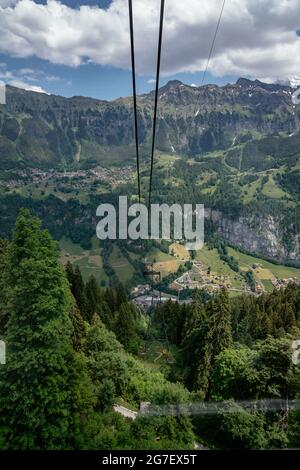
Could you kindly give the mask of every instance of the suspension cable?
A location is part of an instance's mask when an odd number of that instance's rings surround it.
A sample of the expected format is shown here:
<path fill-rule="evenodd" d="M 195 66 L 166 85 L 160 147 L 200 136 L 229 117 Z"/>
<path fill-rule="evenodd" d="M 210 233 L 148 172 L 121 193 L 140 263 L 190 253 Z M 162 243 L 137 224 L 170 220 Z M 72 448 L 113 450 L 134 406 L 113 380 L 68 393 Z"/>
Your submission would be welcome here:
<path fill-rule="evenodd" d="M 223 0 L 222 6 L 216 26 L 216 27 L 211 45 L 208 56 L 205 69 L 202 76 L 201 84 L 199 88 L 203 86 L 206 76 L 209 66 L 212 55 L 214 48 L 216 40 L 221 23 L 222 18 L 226 2 L 226 0 Z M 194 108 L 197 113 L 197 108 L 199 101 L 200 95 L 198 95 Z"/>
<path fill-rule="evenodd" d="M 215 43 L 216 39 L 219 29 L 221 22 L 226 0 L 223 0 L 223 2 L 222 6 L 218 20 L 214 34 L 208 57 L 205 70 L 202 77 L 201 85 L 202 87 L 206 76 L 211 58 Z"/>
<path fill-rule="evenodd" d="M 165 0 L 161 0 L 160 17 L 158 46 L 157 63 L 156 79 L 155 96 L 154 109 L 153 124 L 152 143 L 151 156 L 150 177 L 149 186 L 149 190 L 148 209 L 150 209 L 151 199 L 152 186 L 153 170 L 153 166 L 155 146 L 156 128 L 157 115 L 158 95 L 159 88 L 160 66 L 161 58 L 162 40 L 163 30 L 164 12 Z"/>
<path fill-rule="evenodd" d="M 133 17 L 132 0 L 128 0 L 129 12 L 130 37 L 131 49 L 132 78 L 133 95 L 134 115 L 135 140 L 136 154 L 137 181 L 138 185 L 138 192 L 139 204 L 141 200 L 140 172 L 139 151 L 138 129 L 137 116 L 137 98 L 136 89 L 135 66 L 135 54 L 133 26 Z"/>

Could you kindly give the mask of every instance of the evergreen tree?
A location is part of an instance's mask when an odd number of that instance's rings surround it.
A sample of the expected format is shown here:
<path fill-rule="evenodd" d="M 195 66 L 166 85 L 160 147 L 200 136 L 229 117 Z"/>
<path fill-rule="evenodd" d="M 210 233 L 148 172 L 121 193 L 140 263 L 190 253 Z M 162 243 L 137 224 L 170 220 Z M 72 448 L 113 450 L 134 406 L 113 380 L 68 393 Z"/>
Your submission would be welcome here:
<path fill-rule="evenodd" d="M 7 364 L 0 369 L 0 440 L 3 444 L 3 448 L 22 449 L 44 449 L 69 448 L 74 445 L 80 410 L 81 364 L 73 349 L 71 340 L 72 326 L 69 316 L 71 298 L 65 274 L 58 261 L 59 254 L 57 245 L 51 238 L 48 232 L 41 229 L 41 223 L 26 210 L 22 210 L 17 220 L 8 255 L 8 263 L 6 275 L 7 295 L 7 307 L 9 314 L 6 336 L 7 350 Z"/>
<path fill-rule="evenodd" d="M 103 300 L 97 307 L 97 312 L 99 316 L 104 324 L 108 329 L 112 329 L 114 324 L 114 316 L 109 307 L 107 303 Z"/>
<path fill-rule="evenodd" d="M 282 320 L 283 326 L 286 332 L 289 332 L 292 328 L 296 326 L 296 321 L 294 311 L 292 306 L 291 303 L 287 302 L 283 305 L 281 312 L 282 312 Z"/>
<path fill-rule="evenodd" d="M 68 281 L 69 281 L 71 289 L 73 289 L 74 279 L 74 271 L 73 266 L 70 261 L 68 261 L 65 267 L 65 269 Z"/>
<path fill-rule="evenodd" d="M 208 313 L 208 317 L 206 329 L 199 366 L 195 376 L 195 388 L 200 389 L 207 398 L 209 396 L 210 388 L 210 374 L 216 358 L 222 351 L 230 346 L 232 342 L 231 323 L 231 311 L 227 292 L 223 289 L 216 299 L 210 303 L 210 310 Z"/>
<path fill-rule="evenodd" d="M 228 295 L 227 291 L 224 288 L 217 297 L 212 303 L 212 314 L 210 319 L 208 319 L 209 325 L 209 329 L 207 338 L 210 342 L 213 349 L 213 355 L 216 356 L 222 351 L 231 345 L 232 340 L 231 323 L 231 313 Z"/>
<path fill-rule="evenodd" d="M 88 321 L 89 321 L 89 317 L 87 309 L 87 301 L 84 282 L 79 268 L 77 264 L 76 266 L 73 275 L 73 282 L 71 288 L 76 301 L 79 308 L 84 318 Z"/>
<path fill-rule="evenodd" d="M 185 341 L 190 334 L 191 334 L 193 330 L 199 327 L 205 318 L 205 310 L 203 305 L 200 300 L 197 290 L 194 295 L 194 299 L 192 304 L 188 309 L 187 307 L 183 331 L 183 341 Z"/>
<path fill-rule="evenodd" d="M 107 330 L 97 315 L 93 315 L 92 326 L 88 329 L 84 349 L 87 359 L 87 363 L 88 371 L 92 381 L 95 391 L 96 401 L 96 410 L 102 410 L 112 406 L 116 398 L 121 395 L 125 386 L 127 379 L 127 370 L 125 360 L 126 356 L 124 355 L 123 348 L 116 339 L 115 335 Z"/>
<path fill-rule="evenodd" d="M 118 313 L 116 322 L 115 331 L 116 335 L 119 340 L 124 346 L 128 348 L 135 335 L 135 326 L 133 310 L 130 304 L 124 303 L 120 307 L 119 313 Z"/>
<path fill-rule="evenodd" d="M 4 275 L 6 267 L 7 262 L 8 242 L 5 240 L 0 240 L 0 336 L 4 334 L 5 328 L 8 318 L 7 311 L 5 307 L 6 300 L 5 297 L 6 290 L 5 287 L 5 280 Z"/>
<path fill-rule="evenodd" d="M 127 303 L 127 296 L 126 291 L 122 283 L 120 283 L 117 285 L 116 292 L 116 304 L 115 306 L 118 310 L 123 303 Z"/>
<path fill-rule="evenodd" d="M 90 276 L 90 277 L 85 287 L 86 305 L 87 316 L 88 316 L 89 321 L 90 321 L 94 313 L 99 311 L 98 310 L 99 306 L 102 300 L 102 297 L 101 290 L 94 276 Z"/>
<path fill-rule="evenodd" d="M 75 299 L 70 309 L 70 310 L 69 314 L 71 319 L 73 328 L 72 339 L 74 349 L 79 352 L 82 349 L 83 341 L 85 334 L 85 323 L 80 311 L 75 301 Z"/>
<path fill-rule="evenodd" d="M 112 312 L 116 311 L 117 310 L 117 306 L 116 297 L 114 290 L 110 287 L 106 289 L 104 295 L 104 299 L 107 304 Z"/>

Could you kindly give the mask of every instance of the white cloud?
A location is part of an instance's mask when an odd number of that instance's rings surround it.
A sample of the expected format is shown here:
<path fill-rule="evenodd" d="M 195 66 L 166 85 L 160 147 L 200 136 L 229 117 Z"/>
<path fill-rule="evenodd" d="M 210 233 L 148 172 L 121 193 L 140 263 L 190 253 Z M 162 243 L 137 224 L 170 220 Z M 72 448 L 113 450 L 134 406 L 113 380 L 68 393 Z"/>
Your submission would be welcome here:
<path fill-rule="evenodd" d="M 52 75 L 47 75 L 46 74 L 45 79 L 48 82 L 59 81 L 60 79 L 60 77 Z"/>
<path fill-rule="evenodd" d="M 41 93 L 48 94 L 49 96 L 49 93 L 45 91 L 42 87 L 29 84 L 21 80 L 17 79 L 14 79 L 9 82 L 9 85 L 26 90 Z"/>
<path fill-rule="evenodd" d="M 48 75 L 43 71 L 38 69 L 26 68 L 22 68 L 14 72 L 17 74 L 26 77 L 27 82 L 28 81 L 39 81 L 44 80 L 47 82 L 57 81 L 60 80 L 60 77 L 53 75 Z"/>
<path fill-rule="evenodd" d="M 194 83 L 191 83 L 190 86 L 193 87 L 197 87 L 198 85 Z"/>
<path fill-rule="evenodd" d="M 33 55 L 54 63 L 77 66 L 90 61 L 103 65 L 108 65 L 130 69 L 128 18 L 128 0 L 114 0 L 107 9 L 89 6 L 82 6 L 78 9 L 64 5 L 55 0 L 49 0 L 46 5 L 38 4 L 31 0 L 10 1 L 0 0 L 0 52 L 17 57 L 28 57 Z M 244 75 L 257 78 L 268 77 L 272 80 L 298 75 L 300 71 L 300 38 L 295 34 L 299 26 L 299 0 L 227 0 L 219 33 L 210 65 L 209 71 L 218 76 L 229 75 Z M 164 75 L 180 72 L 194 72 L 204 69 L 216 24 L 223 0 L 173 0 L 166 3 L 162 60 L 162 71 Z M 137 70 L 143 74 L 152 74 L 155 69 L 159 13 L 159 0 L 134 0 L 134 13 L 136 60 Z"/>
<path fill-rule="evenodd" d="M 42 87 L 38 85 L 34 85 L 27 82 L 38 82 L 39 80 L 38 76 L 44 76 L 44 72 L 37 70 L 38 71 L 28 68 L 24 68 L 17 70 L 12 71 L 10 70 L 6 70 L 7 65 L 3 63 L 0 63 L 0 87 L 4 84 L 8 84 L 13 86 L 27 90 L 43 93 L 49 94 Z M 49 77 L 45 76 L 46 81 L 51 81 L 51 79 L 55 79 L 59 77 Z"/>
<path fill-rule="evenodd" d="M 155 84 L 156 83 L 156 79 L 152 78 L 146 81 L 148 82 L 146 83 L 151 84 Z"/>
<path fill-rule="evenodd" d="M 1 70 L 3 71 L 0 70 L 0 78 L 4 80 L 9 80 L 13 78 L 13 73 L 11 71 L 3 70 L 5 71 Z"/>
<path fill-rule="evenodd" d="M 24 75 L 32 75 L 41 74 L 41 72 L 30 68 L 21 68 L 18 72 L 19 74 Z"/>

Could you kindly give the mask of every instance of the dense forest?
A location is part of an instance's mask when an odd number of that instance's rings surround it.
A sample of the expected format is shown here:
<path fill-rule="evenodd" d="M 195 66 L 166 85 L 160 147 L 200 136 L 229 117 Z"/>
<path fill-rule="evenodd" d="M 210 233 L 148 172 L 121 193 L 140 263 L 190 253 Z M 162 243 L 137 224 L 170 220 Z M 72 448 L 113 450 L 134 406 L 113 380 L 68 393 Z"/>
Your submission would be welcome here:
<path fill-rule="evenodd" d="M 297 407 L 300 391 L 300 368 L 292 360 L 292 342 L 300 338 L 300 288 L 295 286 L 256 297 L 252 295 L 230 298 L 225 289 L 215 296 L 206 296 L 195 290 L 192 304 L 184 305 L 168 302 L 145 314 L 130 302 L 124 286 L 101 288 L 92 276 L 85 284 L 78 268 L 68 263 L 65 268 L 60 264 L 58 245 L 41 225 L 41 221 L 23 208 L 16 222 L 11 240 L 0 242 L 0 338 L 6 341 L 7 363 L 0 366 L 0 449 L 193 449 L 196 441 L 210 448 L 259 449 L 297 447 L 300 443 L 300 412 Z M 142 359 L 150 341 L 160 341 L 166 350 L 172 352 L 173 361 L 166 361 L 165 368 L 151 367 Z M 132 410 L 138 410 L 141 402 L 151 402 L 148 411 L 131 420 L 113 412 L 113 404 L 124 403 Z M 198 412 L 212 403 L 218 405 L 214 413 Z M 183 412 L 193 406 L 194 413 Z M 248 409 L 242 403 L 254 403 Z"/>

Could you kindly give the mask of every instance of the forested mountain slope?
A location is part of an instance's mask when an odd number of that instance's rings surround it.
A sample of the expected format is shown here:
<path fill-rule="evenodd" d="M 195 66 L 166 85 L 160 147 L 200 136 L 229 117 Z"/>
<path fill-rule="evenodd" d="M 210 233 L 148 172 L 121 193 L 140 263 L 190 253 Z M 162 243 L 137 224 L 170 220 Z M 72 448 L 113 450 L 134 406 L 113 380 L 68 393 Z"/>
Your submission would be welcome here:
<path fill-rule="evenodd" d="M 76 162 L 92 165 L 104 160 L 111 164 L 116 160 L 120 162 L 133 156 L 132 99 L 128 97 L 109 102 L 81 97 L 66 98 L 27 91 L 7 86 L 7 104 L 0 107 L 0 149 L 1 159 L 0 168 L 11 168 L 22 165 L 52 167 L 61 163 L 70 164 Z M 242 143 L 245 138 L 244 133 L 249 132 L 255 135 L 269 135 L 275 132 L 293 133 L 299 129 L 300 106 L 293 106 L 291 97 L 293 90 L 287 86 L 266 84 L 258 81 L 239 79 L 236 84 L 230 84 L 220 87 L 216 85 L 207 85 L 200 87 L 192 87 L 177 81 L 171 81 L 160 89 L 157 146 L 161 150 L 195 155 L 217 149 L 227 149 L 234 143 Z M 143 147 L 149 144 L 151 132 L 154 96 L 152 92 L 138 97 L 138 119 L 140 143 Z M 107 151 L 111 155 L 107 161 Z M 229 156 L 231 160 L 237 157 Z"/>

